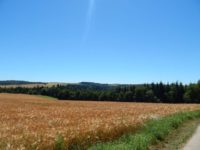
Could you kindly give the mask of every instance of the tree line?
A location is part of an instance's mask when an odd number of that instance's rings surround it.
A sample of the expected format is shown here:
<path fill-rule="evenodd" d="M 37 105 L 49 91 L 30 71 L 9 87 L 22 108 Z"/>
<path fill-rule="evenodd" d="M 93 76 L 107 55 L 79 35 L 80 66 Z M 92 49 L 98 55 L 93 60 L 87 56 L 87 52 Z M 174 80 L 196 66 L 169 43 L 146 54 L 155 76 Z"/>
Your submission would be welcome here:
<path fill-rule="evenodd" d="M 200 81 L 195 84 L 184 85 L 181 83 L 163 84 L 162 82 L 158 83 L 147 84 L 139 85 L 110 85 L 106 84 L 84 83 L 79 84 L 59 85 L 53 86 L 51 87 L 39 86 L 31 88 L 20 87 L 12 88 L 8 88 L 0 87 L 0 93 L 18 93 L 27 94 L 42 95 L 54 97 L 60 100 L 84 100 L 107 101 L 130 102 L 140 102 L 173 103 L 200 103 Z"/>

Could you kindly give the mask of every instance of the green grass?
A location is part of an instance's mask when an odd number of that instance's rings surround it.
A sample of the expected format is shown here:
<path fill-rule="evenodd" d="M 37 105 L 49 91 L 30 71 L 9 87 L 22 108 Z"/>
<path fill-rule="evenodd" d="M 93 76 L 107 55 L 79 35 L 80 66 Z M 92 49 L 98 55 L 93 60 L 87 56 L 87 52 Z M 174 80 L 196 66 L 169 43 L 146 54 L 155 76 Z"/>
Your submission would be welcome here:
<path fill-rule="evenodd" d="M 54 149 L 55 150 L 65 150 L 64 141 L 64 139 L 62 135 L 57 135 L 55 142 Z"/>
<path fill-rule="evenodd" d="M 58 99 L 53 97 L 41 95 L 36 95 L 39 97 L 52 100 L 58 100 Z"/>
<path fill-rule="evenodd" d="M 91 150 L 148 150 L 150 146 L 160 142 L 164 140 L 167 136 L 185 122 L 189 120 L 200 118 L 200 110 L 196 111 L 190 112 L 183 112 L 175 114 L 155 120 L 152 120 L 146 123 L 137 133 L 133 134 L 128 134 L 123 136 L 119 139 L 116 141 L 105 143 L 99 143 L 89 148 Z"/>
<path fill-rule="evenodd" d="M 151 146 L 150 149 L 151 150 L 161 150 L 159 149 L 166 150 L 178 150 L 182 148 L 187 142 L 188 140 L 193 134 L 200 123 L 200 118 L 196 119 L 194 119 L 184 122 L 180 127 L 169 134 L 165 139 L 165 140 L 160 142 L 156 144 Z"/>

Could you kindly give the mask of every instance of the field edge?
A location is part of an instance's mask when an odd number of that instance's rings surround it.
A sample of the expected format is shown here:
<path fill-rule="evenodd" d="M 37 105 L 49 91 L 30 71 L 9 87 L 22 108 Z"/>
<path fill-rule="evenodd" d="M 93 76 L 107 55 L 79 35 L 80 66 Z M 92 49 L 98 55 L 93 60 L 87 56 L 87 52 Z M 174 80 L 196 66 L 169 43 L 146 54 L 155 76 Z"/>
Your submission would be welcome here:
<path fill-rule="evenodd" d="M 156 150 L 160 149 L 165 150 L 173 150 L 182 149 L 195 132 L 197 128 L 200 123 L 200 118 L 196 119 L 193 119 L 185 122 L 177 129 L 172 132 L 168 135 L 166 137 L 164 140 L 154 145 L 150 146 L 149 150 Z"/>
<path fill-rule="evenodd" d="M 122 137 L 117 140 L 111 142 L 103 143 L 99 143 L 94 145 L 89 148 L 89 150 L 109 150 L 120 149 L 127 150 L 131 149 L 136 150 L 148 150 L 151 145 L 154 145 L 160 142 L 163 142 L 168 135 L 172 132 L 177 129 L 184 123 L 190 120 L 194 120 L 195 119 L 200 118 L 200 110 L 194 110 L 196 111 L 186 112 L 181 112 L 164 117 L 160 119 L 157 119 L 151 120 L 144 124 L 139 131 L 134 134 L 127 134 L 122 136 Z"/>

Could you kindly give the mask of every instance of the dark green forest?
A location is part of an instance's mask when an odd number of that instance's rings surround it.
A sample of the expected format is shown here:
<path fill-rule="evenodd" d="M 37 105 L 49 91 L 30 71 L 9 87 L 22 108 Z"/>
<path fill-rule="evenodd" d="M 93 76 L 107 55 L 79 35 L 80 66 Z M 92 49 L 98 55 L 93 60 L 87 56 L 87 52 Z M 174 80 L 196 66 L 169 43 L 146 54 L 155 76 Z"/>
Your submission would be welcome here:
<path fill-rule="evenodd" d="M 77 84 L 58 85 L 50 87 L 39 86 L 32 88 L 25 88 L 21 87 L 13 88 L 8 88 L 0 87 L 0 93 L 18 93 L 27 94 L 42 95 L 54 97 L 60 100 L 81 100 L 102 101 L 106 101 L 129 102 L 145 102 L 168 103 L 200 103 L 200 81 L 195 84 L 184 85 L 180 82 L 168 84 L 163 84 L 162 82 L 158 83 L 147 84 L 137 85 L 119 85 L 101 84 L 84 82 Z"/>

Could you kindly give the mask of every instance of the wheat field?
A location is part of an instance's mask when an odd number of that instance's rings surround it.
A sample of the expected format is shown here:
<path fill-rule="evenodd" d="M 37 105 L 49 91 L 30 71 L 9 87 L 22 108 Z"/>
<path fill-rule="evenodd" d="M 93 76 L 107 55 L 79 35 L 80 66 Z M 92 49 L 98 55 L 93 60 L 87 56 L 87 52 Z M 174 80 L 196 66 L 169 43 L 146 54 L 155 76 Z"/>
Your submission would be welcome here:
<path fill-rule="evenodd" d="M 77 144 L 84 146 L 99 141 L 107 141 L 118 137 L 127 132 L 132 132 L 139 126 L 149 119 L 154 119 L 181 111 L 187 111 L 200 109 L 200 105 L 190 104 L 163 104 L 141 103 L 125 103 L 105 102 L 73 101 L 62 101 L 44 98 L 39 96 L 34 96 L 19 94 L 0 94 L 0 149 L 18 150 L 29 149 L 54 149 L 57 137 L 63 137 L 66 149 L 70 149 L 70 146 Z"/>

